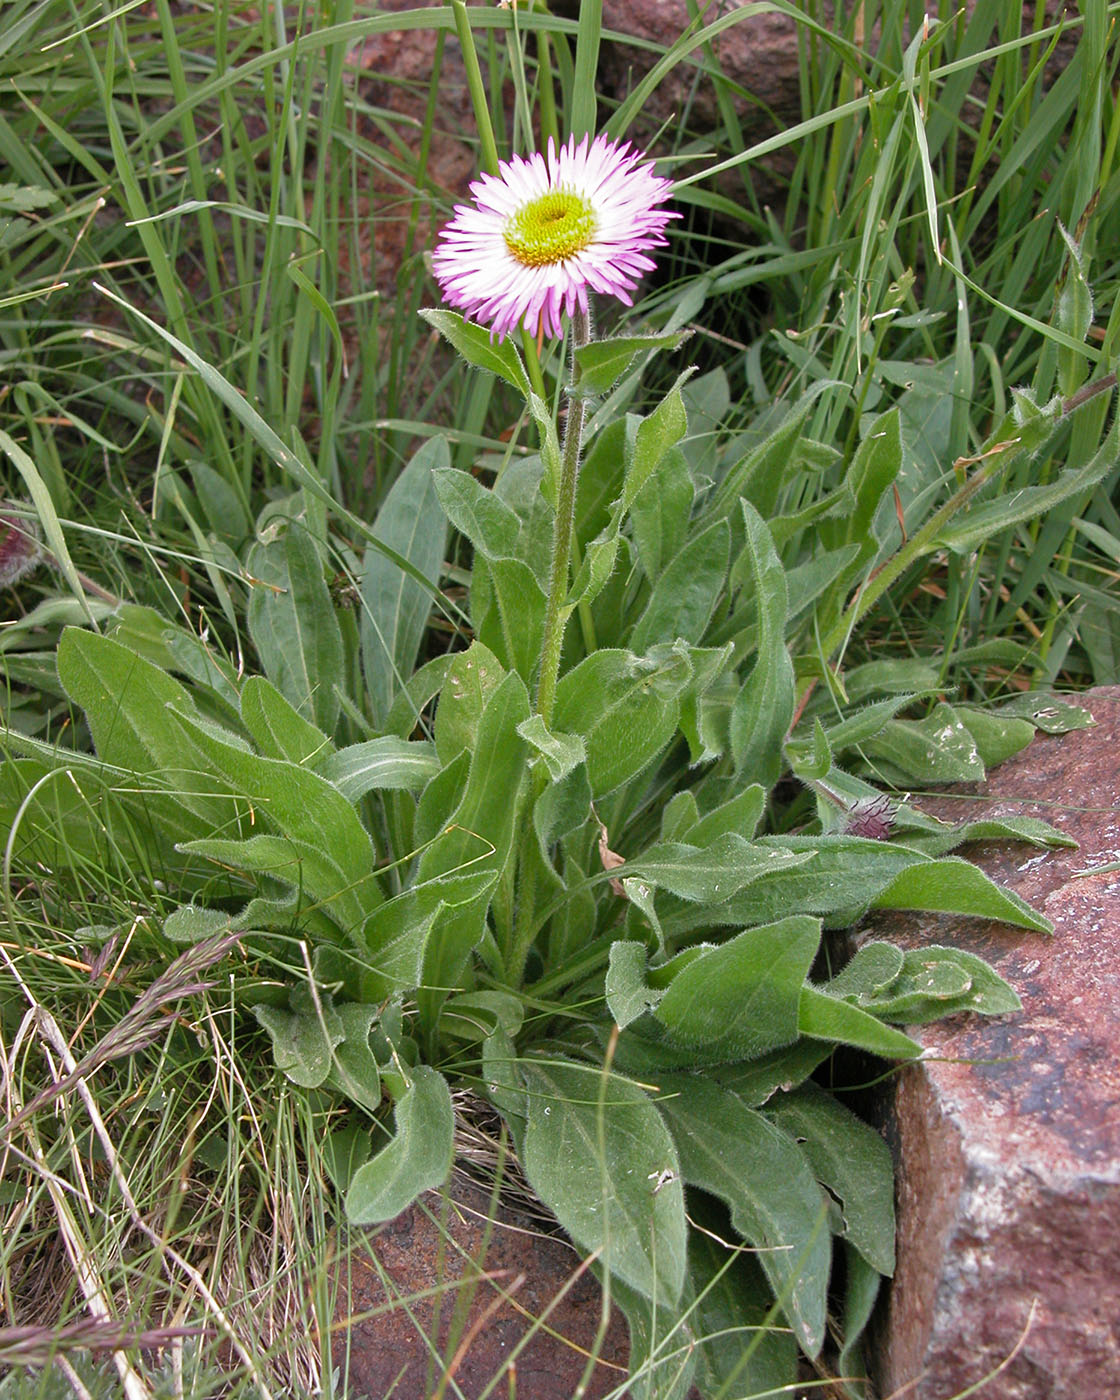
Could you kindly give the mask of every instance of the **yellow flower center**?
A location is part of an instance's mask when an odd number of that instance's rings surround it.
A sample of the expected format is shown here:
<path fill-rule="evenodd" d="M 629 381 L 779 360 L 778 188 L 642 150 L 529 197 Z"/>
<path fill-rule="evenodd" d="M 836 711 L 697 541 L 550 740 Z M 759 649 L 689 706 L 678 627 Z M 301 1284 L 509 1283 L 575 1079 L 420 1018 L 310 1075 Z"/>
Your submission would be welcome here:
<path fill-rule="evenodd" d="M 506 244 L 514 258 L 523 265 L 532 267 L 556 263 L 579 252 L 591 242 L 595 229 L 595 215 L 590 203 L 577 194 L 566 191 L 550 191 L 527 204 L 510 217 L 503 232 Z"/>

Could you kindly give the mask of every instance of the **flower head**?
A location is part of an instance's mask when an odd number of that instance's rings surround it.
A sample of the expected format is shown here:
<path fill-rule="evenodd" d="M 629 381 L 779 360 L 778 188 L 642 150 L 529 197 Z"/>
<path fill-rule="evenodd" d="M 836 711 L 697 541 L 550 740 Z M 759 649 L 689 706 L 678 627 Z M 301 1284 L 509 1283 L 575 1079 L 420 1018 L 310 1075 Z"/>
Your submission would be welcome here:
<path fill-rule="evenodd" d="M 433 272 L 447 301 L 481 324 L 488 324 L 498 340 L 520 325 L 531 333 L 562 334 L 561 315 L 588 310 L 588 290 L 613 295 L 628 305 L 639 278 L 656 265 L 645 250 L 666 244 L 664 228 L 677 214 L 659 207 L 670 196 L 671 182 L 657 176 L 630 146 L 599 137 L 578 142 L 572 137 L 557 149 L 550 138 L 547 151 L 501 162 L 497 175 L 485 174 L 470 186 L 474 204 L 457 206 L 452 220 L 443 228 L 433 259 Z"/>

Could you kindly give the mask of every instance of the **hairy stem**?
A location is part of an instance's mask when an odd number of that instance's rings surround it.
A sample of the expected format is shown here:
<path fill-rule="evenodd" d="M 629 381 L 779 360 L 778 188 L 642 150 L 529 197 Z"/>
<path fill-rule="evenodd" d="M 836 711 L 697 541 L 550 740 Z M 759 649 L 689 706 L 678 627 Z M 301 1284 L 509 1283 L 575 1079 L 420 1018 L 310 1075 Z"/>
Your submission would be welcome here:
<path fill-rule="evenodd" d="M 536 707 L 546 725 L 550 724 L 559 673 L 565 626 L 571 608 L 565 602 L 568 593 L 580 451 L 585 418 L 585 399 L 570 393 L 561 458 L 561 474 L 554 522 L 553 549 L 536 700 Z M 536 840 L 530 818 L 521 843 L 517 916 L 511 944 L 506 951 L 506 972 L 510 985 L 519 986 L 535 933 L 533 917 L 537 890 L 537 860 L 531 844 Z M 572 319 L 573 360 L 570 383 L 574 389 L 580 372 L 574 352 L 591 338 L 588 313 L 577 312 Z M 531 785 L 529 814 L 547 781 L 539 772 Z"/>
<path fill-rule="evenodd" d="M 561 476 L 554 523 L 553 552 L 542 644 L 542 655 L 536 707 L 546 724 L 550 723 L 557 682 L 565 627 L 570 609 L 565 604 L 568 587 L 581 442 L 585 419 L 585 399 L 570 393 L 562 451 Z M 573 352 L 590 339 L 589 316 L 578 311 L 572 319 L 573 345 L 572 387 L 577 383 L 579 372 Z"/>

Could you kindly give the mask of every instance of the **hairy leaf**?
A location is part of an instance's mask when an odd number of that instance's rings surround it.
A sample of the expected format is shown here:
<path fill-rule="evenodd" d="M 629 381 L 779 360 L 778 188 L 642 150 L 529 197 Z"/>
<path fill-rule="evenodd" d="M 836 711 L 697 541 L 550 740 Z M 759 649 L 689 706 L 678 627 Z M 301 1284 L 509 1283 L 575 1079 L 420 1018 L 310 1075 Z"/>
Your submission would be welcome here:
<path fill-rule="evenodd" d="M 598 1251 L 606 1269 L 649 1299 L 672 1305 L 680 1298 L 685 1276 L 685 1218 L 679 1166 L 672 1139 L 655 1107 L 637 1085 L 616 1075 L 573 1063 L 532 1059 L 521 1062 L 528 1109 L 524 1163 L 531 1184 L 579 1246 L 586 1251 Z"/>
<path fill-rule="evenodd" d="M 334 785 L 354 805 L 369 791 L 386 790 L 419 791 L 441 768 L 432 745 L 424 741 L 407 741 L 389 735 L 350 746 L 330 754 L 316 765 L 319 774 Z"/>
<path fill-rule="evenodd" d="M 242 722 L 259 749 L 266 756 L 316 768 L 319 762 L 334 753 L 334 744 L 324 732 L 302 715 L 278 689 L 262 676 L 251 676 L 245 681 L 240 698 L 240 711 Z"/>
<path fill-rule="evenodd" d="M 704 1077 L 692 1076 L 663 1087 L 659 1108 L 672 1129 L 680 1153 L 681 1169 L 688 1182 L 721 1198 L 730 1207 L 733 1228 L 759 1251 L 757 1256 L 801 1346 L 812 1357 L 818 1353 L 824 1338 L 827 1290 L 831 1255 L 827 1202 L 796 1142 L 760 1114 Z"/>
<path fill-rule="evenodd" d="M 749 930 L 690 959 L 670 983 L 653 1015 L 666 1030 L 672 1045 L 701 1048 L 709 1055 L 722 1050 L 728 1059 L 748 1059 L 792 1043 L 798 1036 L 798 1011 L 801 987 L 820 944 L 820 920 L 804 916 L 793 916 L 774 924 Z"/>
<path fill-rule="evenodd" d="M 363 672 L 375 722 L 384 725 L 393 703 L 413 672 L 442 568 L 447 526 L 435 492 L 434 473 L 450 463 L 446 439 L 434 436 L 418 450 L 394 482 L 379 511 L 373 527 L 375 540 L 366 548 L 361 579 L 362 612 L 360 625 Z M 407 563 L 415 573 L 405 572 L 400 561 Z"/>
<path fill-rule="evenodd" d="M 267 677 L 304 718 L 326 733 L 333 731 L 341 707 L 337 688 L 343 684 L 343 640 L 318 549 L 305 525 L 292 521 L 281 538 L 258 544 L 250 552 L 246 566 L 254 581 L 248 608 L 248 627 Z"/>
<path fill-rule="evenodd" d="M 829 1094 L 810 1082 L 791 1093 L 776 1096 L 766 1105 L 765 1114 L 800 1143 L 817 1178 L 840 1203 L 843 1216 L 843 1234 L 880 1274 L 892 1275 L 895 1257 L 894 1178 L 890 1149 L 878 1133 Z"/>
<path fill-rule="evenodd" d="M 407 1087 L 394 1107 L 395 1133 L 390 1142 L 354 1173 L 345 1200 L 346 1217 L 355 1225 L 374 1224 L 393 1219 L 408 1207 L 422 1192 L 442 1185 L 452 1168 L 454 1120 L 450 1090 L 442 1074 L 422 1064 L 409 1071 Z"/>
<path fill-rule="evenodd" d="M 788 600 L 785 575 L 771 537 L 761 518 L 745 500 L 742 505 L 746 534 L 744 552 L 749 564 L 750 583 L 758 617 L 758 644 L 755 662 L 735 701 L 731 715 L 730 742 L 737 771 L 771 786 L 776 780 L 782 767 L 782 746 L 793 719 L 795 696 L 793 665 L 785 640 Z"/>

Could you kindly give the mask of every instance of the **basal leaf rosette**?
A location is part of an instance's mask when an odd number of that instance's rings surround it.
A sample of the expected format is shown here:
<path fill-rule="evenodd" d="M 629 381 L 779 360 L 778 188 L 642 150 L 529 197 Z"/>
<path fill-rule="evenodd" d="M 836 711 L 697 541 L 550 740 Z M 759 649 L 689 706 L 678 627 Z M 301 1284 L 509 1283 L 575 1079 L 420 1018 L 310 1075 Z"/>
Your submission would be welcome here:
<path fill-rule="evenodd" d="M 555 145 L 551 138 L 546 151 L 502 161 L 496 174 L 484 174 L 470 186 L 474 203 L 459 206 L 441 233 L 433 258 L 433 271 L 446 301 L 477 322 L 488 326 L 499 341 L 519 326 L 531 334 L 561 335 L 563 315 L 588 314 L 588 290 L 618 298 L 628 305 L 641 276 L 656 265 L 646 252 L 665 243 L 664 229 L 676 213 L 661 207 L 672 192 L 671 182 L 656 175 L 639 151 L 601 136 Z"/>

